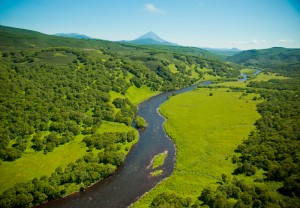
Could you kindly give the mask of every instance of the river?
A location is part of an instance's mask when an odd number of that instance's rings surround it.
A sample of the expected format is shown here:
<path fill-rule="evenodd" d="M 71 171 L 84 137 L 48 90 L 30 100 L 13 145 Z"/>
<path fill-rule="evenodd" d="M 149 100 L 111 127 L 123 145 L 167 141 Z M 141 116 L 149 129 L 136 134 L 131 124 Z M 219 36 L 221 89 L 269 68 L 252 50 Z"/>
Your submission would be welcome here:
<path fill-rule="evenodd" d="M 85 191 L 72 194 L 64 198 L 48 202 L 37 207 L 62 208 L 116 208 L 127 207 L 144 194 L 153 188 L 159 182 L 163 179 L 171 175 L 173 171 L 175 162 L 175 146 L 173 142 L 166 134 L 163 127 L 165 120 L 158 112 L 159 106 L 167 100 L 169 96 L 193 90 L 197 85 L 159 94 L 141 103 L 138 107 L 138 115 L 143 117 L 147 122 L 147 128 L 139 132 L 139 141 L 131 150 L 125 160 L 123 165 L 119 167 L 113 175 L 105 179 L 86 189 Z M 166 150 L 168 150 L 168 155 L 162 168 L 164 172 L 159 176 L 154 177 L 150 176 L 151 171 L 148 167 L 154 156 Z M 200 82 L 201 85 L 209 85 L 211 81 Z"/>
<path fill-rule="evenodd" d="M 245 73 L 243 73 L 241 74 L 242 78 L 237 80 L 240 82 L 242 82 L 247 81 L 248 77 L 247 79 L 247 74 Z M 260 70 L 255 68 L 254 70 L 256 71 L 253 73 L 253 76 L 259 75 L 258 74 L 262 71 Z"/>
<path fill-rule="evenodd" d="M 48 202 L 36 207 L 39 208 L 78 208 L 118 208 L 127 207 L 152 188 L 163 179 L 170 176 L 173 171 L 175 162 L 175 146 L 173 142 L 166 134 L 163 127 L 165 120 L 158 112 L 159 106 L 167 100 L 169 96 L 193 90 L 197 85 L 159 94 L 139 104 L 137 115 L 142 116 L 147 122 L 147 128 L 139 132 L 139 141 L 131 150 L 124 162 L 113 175 L 105 179 L 86 189 L 85 191 L 72 194 L 64 198 Z M 163 169 L 162 175 L 155 177 L 150 177 L 151 169 L 148 168 L 150 163 L 154 156 L 167 150 L 168 154 L 162 169 Z M 247 74 L 242 74 L 243 78 L 237 81 L 247 81 Z M 209 81 L 199 83 L 202 85 L 208 86 L 211 82 Z M 262 71 L 255 68 L 255 76 Z"/>

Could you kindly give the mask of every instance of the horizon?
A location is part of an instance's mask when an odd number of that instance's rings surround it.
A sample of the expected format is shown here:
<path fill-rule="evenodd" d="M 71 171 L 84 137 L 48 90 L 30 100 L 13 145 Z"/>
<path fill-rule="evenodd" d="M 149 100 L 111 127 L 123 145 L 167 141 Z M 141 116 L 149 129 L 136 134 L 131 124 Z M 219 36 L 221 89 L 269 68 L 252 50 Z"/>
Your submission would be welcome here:
<path fill-rule="evenodd" d="M 157 0 L 147 1 L 135 1 L 127 2 L 115 0 L 107 2 L 101 2 L 93 0 L 67 0 L 63 1 L 55 0 L 2 0 L 0 4 L 0 25 L 32 30 L 51 35 L 59 33 L 75 33 L 89 36 L 93 38 L 112 41 L 133 40 L 150 31 L 152 31 L 164 40 L 184 46 L 203 48 L 237 48 L 243 50 L 271 48 L 272 47 L 300 48 L 300 3 L 296 0 L 226 0 L 185 0 L 167 0 L 162 2 Z"/>

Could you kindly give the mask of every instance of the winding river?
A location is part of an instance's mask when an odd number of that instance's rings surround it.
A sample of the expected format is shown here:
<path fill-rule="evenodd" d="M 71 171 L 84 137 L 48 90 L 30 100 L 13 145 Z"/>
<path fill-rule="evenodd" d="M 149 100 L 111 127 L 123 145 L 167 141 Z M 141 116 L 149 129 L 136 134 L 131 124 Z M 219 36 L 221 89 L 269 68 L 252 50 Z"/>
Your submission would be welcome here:
<path fill-rule="evenodd" d="M 159 182 L 170 175 L 174 169 L 175 159 L 175 146 L 173 142 L 166 134 L 163 127 L 165 120 L 158 112 L 159 106 L 175 93 L 177 94 L 193 90 L 198 85 L 159 94 L 141 103 L 138 108 L 138 115 L 143 117 L 147 122 L 147 128 L 139 132 L 140 136 L 138 143 L 133 147 L 127 156 L 122 166 L 118 168 L 116 172 L 111 176 L 81 192 L 75 193 L 69 196 L 38 206 L 39 207 L 51 207 L 72 208 L 116 208 L 127 207 L 144 194 L 150 190 Z M 159 176 L 153 177 L 149 175 L 151 171 L 148 167 L 153 157 L 167 149 L 168 155 L 162 168 L 164 172 Z M 211 81 L 200 82 L 201 85 L 209 85 Z"/>
<path fill-rule="evenodd" d="M 243 73 L 241 74 L 242 78 L 237 80 L 240 82 L 242 82 L 247 81 L 248 77 L 247 79 L 247 74 L 245 73 Z M 256 71 L 253 73 L 253 76 L 259 75 L 258 74 L 262 71 L 260 70 L 255 68 L 254 70 Z"/>
<path fill-rule="evenodd" d="M 192 86 L 173 91 L 162 93 L 155 96 L 145 101 L 139 105 L 137 114 L 143 117 L 147 122 L 147 128 L 139 132 L 140 136 L 138 143 L 133 147 L 127 156 L 122 166 L 118 168 L 116 172 L 111 176 L 99 182 L 82 192 L 78 192 L 57 200 L 48 202 L 36 207 L 41 208 L 47 207 L 52 208 L 116 208 L 127 207 L 134 202 L 140 197 L 154 187 L 163 179 L 171 175 L 173 171 L 175 162 L 175 146 L 173 142 L 166 134 L 163 127 L 165 120 L 159 113 L 158 110 L 159 106 L 167 100 L 169 96 L 193 90 L 197 85 Z M 149 174 L 153 170 L 149 169 L 149 165 L 154 156 L 166 150 L 169 152 L 162 168 L 164 172 L 159 176 L 153 177 Z M 247 81 L 247 74 L 242 74 L 243 78 L 237 81 Z M 212 82 L 208 81 L 199 84 L 207 86 Z M 255 76 L 262 71 L 255 69 Z"/>

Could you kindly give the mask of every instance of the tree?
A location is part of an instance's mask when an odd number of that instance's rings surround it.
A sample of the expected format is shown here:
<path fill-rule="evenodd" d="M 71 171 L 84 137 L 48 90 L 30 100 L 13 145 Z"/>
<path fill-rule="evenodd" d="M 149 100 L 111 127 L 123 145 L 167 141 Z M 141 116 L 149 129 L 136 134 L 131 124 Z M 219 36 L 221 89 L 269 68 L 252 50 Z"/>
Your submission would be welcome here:
<path fill-rule="evenodd" d="M 125 99 L 119 98 L 115 98 L 113 102 L 113 103 L 116 108 L 121 108 L 126 106 L 126 104 Z"/>
<path fill-rule="evenodd" d="M 129 131 L 127 134 L 127 142 L 130 142 L 134 140 L 135 138 L 135 136 L 134 131 Z"/>
<path fill-rule="evenodd" d="M 139 116 L 137 116 L 135 120 L 136 124 L 136 126 L 139 130 L 140 129 L 146 128 L 147 124 L 145 120 L 143 120 L 145 119 Z"/>
<path fill-rule="evenodd" d="M 34 200 L 33 196 L 29 193 L 20 193 L 22 194 L 18 194 L 16 197 L 17 205 L 17 207 L 26 207 L 30 206 L 30 205 L 33 201 Z"/>

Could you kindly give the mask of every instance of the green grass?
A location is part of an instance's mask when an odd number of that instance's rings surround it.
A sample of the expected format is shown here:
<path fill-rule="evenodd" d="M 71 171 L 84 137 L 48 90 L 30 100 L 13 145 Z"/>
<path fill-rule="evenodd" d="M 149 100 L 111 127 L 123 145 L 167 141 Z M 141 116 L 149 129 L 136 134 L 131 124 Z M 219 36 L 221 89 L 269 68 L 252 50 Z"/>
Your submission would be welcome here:
<path fill-rule="evenodd" d="M 155 91 L 151 91 L 149 87 L 145 86 L 138 88 L 134 86 L 130 86 L 125 95 L 125 96 L 120 93 L 114 91 L 110 91 L 111 99 L 112 102 L 115 98 L 128 98 L 132 103 L 136 105 L 141 102 L 157 94 L 159 92 Z"/>
<path fill-rule="evenodd" d="M 152 165 L 152 169 L 154 169 L 163 165 L 166 157 L 168 153 L 169 152 L 165 151 L 157 155 L 153 158 Z"/>
<path fill-rule="evenodd" d="M 197 65 L 193 64 L 190 66 L 187 65 L 186 68 L 186 70 L 191 70 L 191 76 L 189 77 L 195 78 L 199 78 L 198 72 L 197 74 L 195 71 L 196 66 Z"/>
<path fill-rule="evenodd" d="M 62 53 L 58 52 L 55 52 L 54 55 L 56 57 L 65 57 L 66 55 Z"/>
<path fill-rule="evenodd" d="M 51 175 L 55 170 L 58 166 L 65 167 L 71 162 L 74 162 L 78 159 L 85 155 L 88 148 L 81 142 L 84 136 L 83 135 L 79 135 L 72 141 L 64 145 L 54 148 L 53 152 L 50 152 L 45 155 L 43 151 L 39 152 L 28 153 L 23 156 L 15 161 L 11 162 L 2 162 L 0 166 L 0 193 L 20 182 L 25 182 L 32 179 L 36 177 L 38 178 L 44 175 Z M 103 122 L 103 123 L 96 133 L 111 132 L 126 132 L 134 129 L 131 127 L 129 127 L 124 124 L 109 122 Z M 129 152 L 124 150 L 127 146 L 130 150 L 130 148 L 133 144 L 137 142 L 137 139 L 132 142 L 125 144 L 123 149 L 125 154 Z M 137 130 L 135 135 L 138 136 Z"/>
<path fill-rule="evenodd" d="M 254 74 L 256 70 L 254 69 L 248 68 L 246 68 L 241 70 L 240 69 L 241 73 L 250 74 Z"/>
<path fill-rule="evenodd" d="M 169 66 L 168 66 L 172 73 L 178 73 L 178 71 L 175 65 L 176 64 L 169 64 Z"/>
<path fill-rule="evenodd" d="M 250 131 L 254 130 L 254 123 L 260 116 L 256 110 L 257 101 L 253 101 L 254 94 L 248 95 L 240 100 L 241 92 L 227 92 L 227 88 L 212 89 L 202 88 L 197 90 L 172 97 L 166 103 L 162 104 L 160 111 L 167 119 L 165 126 L 166 131 L 174 141 L 177 149 L 176 164 L 174 173 L 139 200 L 133 207 L 148 207 L 156 195 L 163 192 L 174 192 L 183 197 L 191 197 L 195 200 L 200 195 L 203 188 L 208 185 L 213 186 L 217 186 L 217 182 L 221 180 L 221 173 L 230 175 L 236 166 L 232 164 L 230 159 L 233 154 L 234 150 L 248 135 Z M 214 96 L 208 96 L 212 92 Z"/>
<path fill-rule="evenodd" d="M 136 105 L 141 102 L 157 94 L 159 92 L 153 91 L 151 91 L 149 87 L 145 86 L 143 86 L 139 88 L 135 87 L 136 86 L 131 86 L 126 93 L 126 95 L 125 95 L 132 103 Z"/>
<path fill-rule="evenodd" d="M 152 172 L 151 173 L 152 178 L 153 177 L 161 175 L 163 172 L 163 170 L 156 170 Z"/>
<path fill-rule="evenodd" d="M 256 78 L 252 81 L 268 81 L 272 79 L 288 79 L 288 77 L 286 77 L 273 73 L 262 73 L 258 74 Z"/>
<path fill-rule="evenodd" d="M 237 81 L 225 82 L 211 85 L 213 86 L 217 86 L 232 87 L 240 87 L 244 88 L 250 83 L 248 82 L 255 81 L 267 81 L 273 79 L 288 79 L 288 77 L 280 76 L 274 73 L 266 73 L 268 74 L 263 73 L 259 73 L 258 75 L 253 78 L 253 79 L 242 82 Z M 252 69 L 242 69 L 241 72 L 244 73 L 248 73 L 250 74 Z"/>
<path fill-rule="evenodd" d="M 249 81 L 242 82 L 238 81 L 232 81 L 228 82 L 224 82 L 210 85 L 212 86 L 216 86 L 231 87 L 238 87 L 245 88 L 249 83 Z"/>

